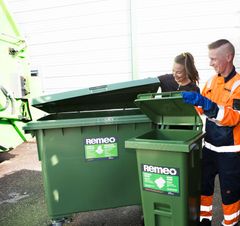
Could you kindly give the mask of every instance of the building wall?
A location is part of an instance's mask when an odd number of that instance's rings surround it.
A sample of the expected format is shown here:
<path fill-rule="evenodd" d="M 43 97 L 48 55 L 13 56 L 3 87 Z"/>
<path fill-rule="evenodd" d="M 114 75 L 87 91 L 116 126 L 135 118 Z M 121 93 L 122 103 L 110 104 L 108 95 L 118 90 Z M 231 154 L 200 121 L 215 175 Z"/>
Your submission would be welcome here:
<path fill-rule="evenodd" d="M 208 50 L 207 45 L 215 40 L 223 38 L 229 39 L 236 46 L 236 54 L 235 63 L 237 68 L 240 69 L 240 3 L 236 0 L 214 0 L 210 1 L 206 0 L 184 0 L 180 1 L 176 0 L 163 1 L 153 0 L 134 0 L 134 11 L 136 40 L 135 45 L 136 49 L 135 60 L 137 70 L 136 73 L 140 77 L 145 77 L 149 75 L 155 76 L 162 74 L 171 72 L 173 58 L 177 55 L 186 52 L 191 52 L 195 58 L 196 65 L 200 75 L 200 86 L 215 72 L 209 67 Z"/>
<path fill-rule="evenodd" d="M 129 19 L 129 0 L 123 0 L 119 1 L 113 0 L 50 0 L 52 1 L 44 0 L 39 1 L 27 0 L 10 0 L 9 5 L 19 25 L 25 33 L 31 56 L 32 69 L 37 69 L 42 77 L 43 87 L 44 93 L 50 93 L 110 83 L 129 80 L 131 79 L 131 51 L 129 37 L 130 32 Z"/>
<path fill-rule="evenodd" d="M 152 77 L 171 72 L 173 59 L 178 54 L 189 51 L 194 55 L 201 79 L 200 86 L 210 77 L 213 72 L 209 66 L 207 51 L 207 44 L 220 38 L 226 38 L 233 42 L 236 48 L 235 64 L 238 70 L 240 66 L 240 5 L 239 0 L 170 0 L 166 1 L 152 0 L 53 0 L 8 0 L 9 7 L 25 36 L 28 43 L 31 61 L 31 68 L 38 71 L 41 78 L 44 93 L 51 93 L 135 79 L 148 77 Z"/>

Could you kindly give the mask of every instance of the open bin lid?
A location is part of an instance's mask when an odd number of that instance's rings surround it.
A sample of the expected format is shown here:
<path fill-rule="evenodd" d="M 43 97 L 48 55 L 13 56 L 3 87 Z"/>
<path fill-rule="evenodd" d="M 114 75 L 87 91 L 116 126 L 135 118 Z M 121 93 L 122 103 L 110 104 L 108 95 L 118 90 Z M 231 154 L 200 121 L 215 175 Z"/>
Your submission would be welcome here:
<path fill-rule="evenodd" d="M 193 105 L 188 104 L 184 103 L 182 97 L 181 92 L 165 92 L 167 93 L 142 94 L 138 95 L 138 99 L 135 100 L 135 103 L 154 123 L 168 126 L 172 125 L 177 126 L 196 126 L 195 128 L 202 127 L 202 121 L 199 115 Z"/>
<path fill-rule="evenodd" d="M 130 81 L 105 85 L 64 92 L 55 94 L 47 95 L 36 98 L 32 100 L 32 106 L 49 113 L 69 112 L 82 111 L 112 109 L 132 108 L 136 108 L 134 101 L 139 93 L 156 92 L 158 90 L 160 83 L 158 78 L 147 78 L 143 79 Z"/>

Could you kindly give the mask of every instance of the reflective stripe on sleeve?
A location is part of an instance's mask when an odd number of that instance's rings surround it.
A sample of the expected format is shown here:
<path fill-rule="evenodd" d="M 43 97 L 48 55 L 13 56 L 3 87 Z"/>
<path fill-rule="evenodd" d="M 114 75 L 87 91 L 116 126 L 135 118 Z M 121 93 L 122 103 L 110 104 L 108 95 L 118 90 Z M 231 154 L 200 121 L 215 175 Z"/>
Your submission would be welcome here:
<path fill-rule="evenodd" d="M 231 91 L 231 95 L 235 90 L 236 89 L 237 89 L 239 85 L 240 87 L 240 80 L 236 80 L 238 81 L 235 81 L 233 85 Z"/>
<path fill-rule="evenodd" d="M 225 107 L 219 106 L 217 107 L 219 108 L 218 113 L 216 119 L 217 121 L 221 121 L 222 120 L 224 116 L 224 111 L 225 113 L 224 108 Z"/>
<path fill-rule="evenodd" d="M 214 77 L 210 78 L 207 82 L 206 88 L 207 87 L 209 90 L 211 87 L 211 85 Z"/>

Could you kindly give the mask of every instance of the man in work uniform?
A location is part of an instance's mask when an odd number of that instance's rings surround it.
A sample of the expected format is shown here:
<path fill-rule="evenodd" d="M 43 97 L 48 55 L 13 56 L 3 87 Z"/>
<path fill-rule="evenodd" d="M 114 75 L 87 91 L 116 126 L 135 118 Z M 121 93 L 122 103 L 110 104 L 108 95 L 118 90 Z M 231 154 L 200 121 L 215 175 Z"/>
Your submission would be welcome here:
<path fill-rule="evenodd" d="M 202 181 L 201 203 L 200 210 L 200 226 L 211 226 L 212 216 L 212 205 L 214 189 L 214 180 L 216 175 L 219 174 L 220 187 L 221 191 L 224 219 L 221 224 L 224 226 L 234 226 L 238 225 L 240 210 L 240 74 L 236 72 L 233 63 L 235 52 L 234 46 L 227 40 L 221 39 L 212 43 L 208 46 L 209 50 L 210 66 L 213 67 L 217 74 L 208 80 L 201 94 L 194 92 L 182 92 L 184 102 L 197 106 L 198 111 L 206 115 L 206 135 L 203 148 Z"/>

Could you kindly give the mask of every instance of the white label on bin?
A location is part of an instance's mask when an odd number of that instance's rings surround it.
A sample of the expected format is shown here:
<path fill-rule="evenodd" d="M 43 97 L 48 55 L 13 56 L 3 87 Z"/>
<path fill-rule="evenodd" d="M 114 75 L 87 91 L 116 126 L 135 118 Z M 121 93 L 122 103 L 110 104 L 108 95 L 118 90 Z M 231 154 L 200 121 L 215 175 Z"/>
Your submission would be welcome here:
<path fill-rule="evenodd" d="M 168 195 L 175 196 L 179 196 L 180 194 L 180 172 L 179 168 L 164 166 L 155 166 L 146 164 L 142 164 L 142 175 L 143 189 L 147 191 L 150 191 Z"/>
<path fill-rule="evenodd" d="M 84 144 L 85 150 L 85 159 L 88 160 L 88 161 L 101 159 L 110 160 L 114 159 L 118 157 L 117 138 L 112 136 L 110 137 L 106 137 L 86 138 L 85 141 L 85 146 Z"/>

